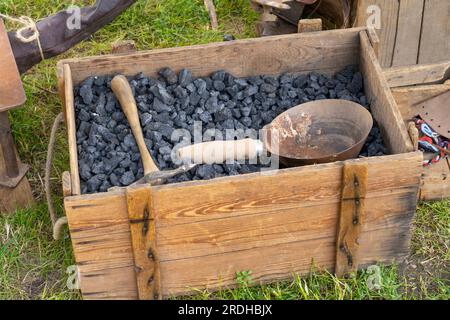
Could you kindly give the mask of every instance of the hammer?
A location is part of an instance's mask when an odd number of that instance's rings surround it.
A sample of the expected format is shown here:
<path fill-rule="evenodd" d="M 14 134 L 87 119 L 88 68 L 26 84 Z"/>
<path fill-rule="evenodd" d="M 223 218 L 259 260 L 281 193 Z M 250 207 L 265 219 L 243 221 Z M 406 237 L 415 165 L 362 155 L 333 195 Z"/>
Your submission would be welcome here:
<path fill-rule="evenodd" d="M 196 165 L 192 164 L 187 164 L 173 170 L 165 171 L 160 171 L 156 165 L 146 146 L 139 118 L 138 111 L 132 90 L 126 77 L 122 75 L 118 75 L 113 78 L 111 84 L 112 90 L 119 101 L 122 109 L 129 123 L 139 149 L 144 169 L 144 177 L 132 184 L 131 186 L 142 184 L 160 185 L 166 182 L 168 179 L 193 169 Z"/>

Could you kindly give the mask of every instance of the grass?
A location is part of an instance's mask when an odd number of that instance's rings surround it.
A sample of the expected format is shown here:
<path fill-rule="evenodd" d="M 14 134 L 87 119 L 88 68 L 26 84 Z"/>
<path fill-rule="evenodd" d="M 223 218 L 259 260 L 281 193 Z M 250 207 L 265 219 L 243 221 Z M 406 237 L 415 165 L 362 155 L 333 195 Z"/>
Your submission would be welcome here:
<path fill-rule="evenodd" d="M 33 187 L 36 204 L 33 208 L 19 211 L 9 217 L 0 217 L 0 299 L 80 299 L 79 292 L 67 288 L 67 268 L 74 263 L 69 238 L 55 243 L 51 237 L 51 226 L 44 201 L 43 186 L 43 176 L 49 132 L 54 118 L 62 110 L 57 91 L 55 68 L 57 59 L 68 57 L 94 55 L 108 53 L 112 42 L 122 39 L 134 40 L 140 50 L 221 41 L 225 32 L 240 38 L 254 37 L 254 24 L 257 18 L 246 0 L 215 0 L 221 29 L 216 31 L 210 30 L 208 17 L 201 0 L 140 0 L 119 18 L 86 41 L 56 59 L 47 60 L 22 76 L 28 99 L 26 105 L 10 113 L 15 140 L 22 160 L 31 165 L 29 179 Z M 381 288 L 370 290 L 367 284 L 373 275 L 366 271 L 351 279 L 338 279 L 323 270 L 314 269 L 310 276 L 303 278 L 295 277 L 294 281 L 253 287 L 251 271 L 243 271 L 237 275 L 238 288 L 217 293 L 200 292 L 189 299 L 416 299 L 449 299 L 449 235 L 450 229 L 449 200 L 421 204 L 418 210 L 414 230 L 411 256 L 405 264 L 380 268 Z M 0 12 L 15 16 L 26 15 L 38 19 L 63 9 L 70 5 L 70 1 L 52 0 L 48 1 L 2 0 L 0 4 Z M 58 135 L 52 176 L 54 201 L 59 215 L 63 214 L 60 182 L 62 172 L 68 169 L 68 157 L 65 133 L 62 129 Z M 72 1 L 78 5 L 89 4 L 93 1 Z"/>

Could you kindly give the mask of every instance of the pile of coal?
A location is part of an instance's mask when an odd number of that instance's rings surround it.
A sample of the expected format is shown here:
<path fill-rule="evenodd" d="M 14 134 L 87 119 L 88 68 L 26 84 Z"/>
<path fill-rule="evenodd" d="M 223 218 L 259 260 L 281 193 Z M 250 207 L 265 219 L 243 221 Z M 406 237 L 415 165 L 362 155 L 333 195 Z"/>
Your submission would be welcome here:
<path fill-rule="evenodd" d="M 367 99 L 363 91 L 363 76 L 350 66 L 331 77 L 314 72 L 307 74 L 283 74 L 279 76 L 256 76 L 244 78 L 237 78 L 224 71 L 217 71 L 208 77 L 194 78 L 189 70 L 184 69 L 178 74 L 168 68 L 160 70 L 159 77 L 154 78 L 139 74 L 129 79 L 138 107 L 146 144 L 161 171 L 178 167 L 171 161 L 171 153 L 174 146 L 179 143 L 179 138 L 173 136 L 174 129 L 183 129 L 190 134 L 191 142 L 194 138 L 194 123 L 202 123 L 202 133 L 211 128 L 224 132 L 228 129 L 260 129 L 286 110 L 299 104 L 314 100 L 333 98 L 351 100 L 369 108 Z M 83 194 L 88 193 L 103 192 L 114 186 L 127 186 L 143 176 L 143 169 L 138 148 L 127 121 L 111 89 L 112 76 L 88 78 L 75 88 L 75 102 L 79 169 Z M 205 179 L 260 171 L 261 165 L 242 164 L 229 164 L 203 165 L 194 170 L 176 177 L 168 182 L 176 182 Z M 360 156 L 371 156 L 382 155 L 386 153 L 379 129 L 375 126 Z"/>

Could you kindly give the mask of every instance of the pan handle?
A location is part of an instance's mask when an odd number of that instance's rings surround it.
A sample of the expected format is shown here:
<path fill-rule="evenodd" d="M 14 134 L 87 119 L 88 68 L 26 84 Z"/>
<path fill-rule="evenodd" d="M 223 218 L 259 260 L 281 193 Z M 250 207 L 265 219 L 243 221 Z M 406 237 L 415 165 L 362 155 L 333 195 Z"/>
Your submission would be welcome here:
<path fill-rule="evenodd" d="M 261 141 L 252 139 L 241 139 L 243 140 L 221 141 L 204 142 L 180 148 L 177 152 L 179 158 L 184 162 L 198 164 L 209 164 L 229 162 L 248 159 L 255 159 L 263 150 L 263 144 Z"/>

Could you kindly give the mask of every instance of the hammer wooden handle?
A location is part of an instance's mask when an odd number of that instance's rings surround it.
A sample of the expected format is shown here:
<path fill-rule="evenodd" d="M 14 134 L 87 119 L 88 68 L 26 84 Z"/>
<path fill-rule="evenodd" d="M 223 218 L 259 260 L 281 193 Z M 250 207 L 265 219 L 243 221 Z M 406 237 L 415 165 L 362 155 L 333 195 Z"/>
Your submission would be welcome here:
<path fill-rule="evenodd" d="M 144 174 L 146 175 L 152 172 L 159 171 L 159 169 L 154 162 L 146 146 L 139 119 L 138 111 L 132 90 L 126 77 L 122 75 L 118 75 L 112 80 L 111 85 L 113 91 L 120 103 L 123 111 L 127 118 L 139 149 L 144 169 Z"/>
<path fill-rule="evenodd" d="M 230 162 L 235 160 L 256 159 L 263 149 L 263 145 L 259 140 L 247 139 L 241 139 L 243 140 L 221 141 L 215 141 L 199 143 L 178 149 L 178 157 L 185 162 L 191 162 L 195 164 L 208 164 Z"/>

